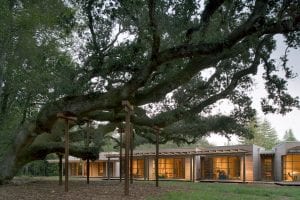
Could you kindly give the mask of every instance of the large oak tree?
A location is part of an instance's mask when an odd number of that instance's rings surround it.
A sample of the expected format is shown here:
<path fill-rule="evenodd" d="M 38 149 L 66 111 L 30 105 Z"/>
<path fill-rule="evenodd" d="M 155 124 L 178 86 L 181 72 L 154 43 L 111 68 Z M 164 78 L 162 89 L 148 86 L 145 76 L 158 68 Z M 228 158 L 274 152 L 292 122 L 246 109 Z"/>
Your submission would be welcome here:
<path fill-rule="evenodd" d="M 264 112 L 272 112 L 285 113 L 298 106 L 298 99 L 290 96 L 287 92 L 286 84 L 288 79 L 294 76 L 287 64 L 287 54 L 283 56 L 280 66 L 269 57 L 276 48 L 275 35 L 282 35 L 288 48 L 299 48 L 300 12 L 299 0 L 256 0 L 251 1 L 237 0 L 232 1 L 220 0 L 147 0 L 143 1 L 127 0 L 116 1 L 112 0 L 100 1 L 96 0 L 62 1 L 6 0 L 1 6 L 1 11 L 0 86 L 0 122 L 2 155 L 0 159 L 0 184 L 10 180 L 23 165 L 33 160 L 45 158 L 46 154 L 63 152 L 63 125 L 61 120 L 57 119 L 57 112 L 68 112 L 77 116 L 79 125 L 71 124 L 74 128 L 71 138 L 70 154 L 84 158 L 88 157 L 95 158 L 105 134 L 114 130 L 125 119 L 121 101 L 128 100 L 134 105 L 135 112 L 132 118 L 136 134 L 153 142 L 153 126 L 161 127 L 161 142 L 172 140 L 176 142 L 194 142 L 199 138 L 212 132 L 223 134 L 235 134 L 246 137 L 248 133 L 244 126 L 255 114 L 248 92 L 253 87 L 253 79 L 260 67 L 263 71 L 268 96 L 262 100 L 262 108 Z M 90 131 L 93 141 L 90 148 L 85 148 L 83 143 L 85 122 L 85 117 L 100 122 Z M 227 99 L 232 104 L 232 111 L 229 115 L 215 114 L 214 109 L 222 99 Z M 281 70 L 285 73 L 282 76 L 277 72 Z"/>

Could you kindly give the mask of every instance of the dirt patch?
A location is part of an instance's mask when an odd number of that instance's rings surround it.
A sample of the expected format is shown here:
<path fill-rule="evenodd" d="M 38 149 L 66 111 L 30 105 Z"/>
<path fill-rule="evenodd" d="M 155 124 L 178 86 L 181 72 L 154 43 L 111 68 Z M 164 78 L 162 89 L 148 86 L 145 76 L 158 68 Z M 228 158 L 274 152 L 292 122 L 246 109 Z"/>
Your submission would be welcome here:
<path fill-rule="evenodd" d="M 114 200 L 124 200 L 129 199 L 140 200 L 145 199 L 148 197 L 154 197 L 155 199 L 159 199 L 159 196 L 164 193 L 170 191 L 178 190 L 182 190 L 182 187 L 172 186 L 167 186 L 155 187 L 154 182 L 149 182 L 137 181 L 130 185 L 130 196 L 124 196 L 124 180 L 121 184 L 118 180 L 110 181 L 105 180 L 101 181 L 91 181 L 89 185 L 83 180 L 73 180 L 69 182 L 69 192 L 64 192 L 64 185 L 60 186 L 58 185 L 58 181 L 40 180 L 19 180 L 7 185 L 0 186 L 0 200 L 53 200 L 51 199 L 60 200 L 80 200 L 86 200 L 84 199 L 93 200 L 105 199 Z"/>

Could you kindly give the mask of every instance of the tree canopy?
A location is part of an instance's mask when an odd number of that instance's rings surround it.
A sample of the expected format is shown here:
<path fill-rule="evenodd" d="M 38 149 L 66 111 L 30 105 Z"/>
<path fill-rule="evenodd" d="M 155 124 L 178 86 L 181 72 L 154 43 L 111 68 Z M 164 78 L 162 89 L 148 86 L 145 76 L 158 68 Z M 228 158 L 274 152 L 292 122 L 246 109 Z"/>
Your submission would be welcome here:
<path fill-rule="evenodd" d="M 270 123 L 270 122 L 265 119 L 262 121 L 258 119 L 255 119 L 249 123 L 248 127 L 251 132 L 252 132 L 253 136 L 254 137 L 250 139 L 244 137 L 240 138 L 240 143 L 245 144 L 254 144 L 265 148 L 266 149 L 270 150 L 271 149 L 279 143 L 279 141 L 278 136 L 276 132 L 272 127 Z"/>
<path fill-rule="evenodd" d="M 293 131 L 290 129 L 286 131 L 283 137 L 283 141 L 297 141 L 296 137 L 294 135 Z"/>
<path fill-rule="evenodd" d="M 150 141 L 154 141 L 153 126 L 161 127 L 161 144 L 168 141 L 190 143 L 212 132 L 225 135 L 234 134 L 241 136 L 250 136 L 244 125 L 254 116 L 255 111 L 251 106 L 252 99 L 247 95 L 253 85 L 253 79 L 257 72 L 258 68 L 262 68 L 268 94 L 262 101 L 262 111 L 267 112 L 285 113 L 299 106 L 298 99 L 287 94 L 287 80 L 295 76 L 287 64 L 288 54 L 283 55 L 280 64 L 269 57 L 276 48 L 275 35 L 282 35 L 285 40 L 286 48 L 299 48 L 300 11 L 299 0 L 277 1 L 255 0 L 251 1 L 239 0 L 232 1 L 220 0 L 197 1 L 193 0 L 178 1 L 172 0 L 149 0 L 145 1 L 123 0 L 119 1 L 111 0 L 100 1 L 96 0 L 47 0 L 43 1 L 25 0 L 6 0 L 1 4 L 0 71 L 0 125 L 2 146 L 6 149 L 0 161 L 0 182 L 10 179 L 14 176 L 19 168 L 31 160 L 42 159 L 49 153 L 63 151 L 61 136 L 63 132 L 62 121 L 57 118 L 58 112 L 70 112 L 78 117 L 78 124 L 72 124 L 74 137 L 71 146 L 70 153 L 78 157 L 95 156 L 106 133 L 114 131 L 124 120 L 122 100 L 130 101 L 135 111 L 132 120 L 137 135 Z M 86 130 L 85 117 L 93 120 L 94 125 L 89 128 L 96 151 L 89 152 L 82 144 Z M 215 113 L 214 109 L 222 99 L 226 99 L 232 104 L 232 111 L 229 115 Z"/>

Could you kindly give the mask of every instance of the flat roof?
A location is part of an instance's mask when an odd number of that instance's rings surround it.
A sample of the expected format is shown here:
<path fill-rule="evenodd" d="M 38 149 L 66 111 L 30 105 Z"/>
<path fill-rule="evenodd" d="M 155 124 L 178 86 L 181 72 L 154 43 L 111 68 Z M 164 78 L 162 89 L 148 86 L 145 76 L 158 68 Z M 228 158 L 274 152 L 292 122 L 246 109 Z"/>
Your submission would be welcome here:
<path fill-rule="evenodd" d="M 288 149 L 288 153 L 300 153 L 300 146 L 295 146 L 295 147 Z"/>
<path fill-rule="evenodd" d="M 249 151 L 242 149 L 209 149 L 203 150 L 205 149 L 200 150 L 180 151 L 174 151 L 174 149 L 170 150 L 172 151 L 165 151 L 167 150 L 161 151 L 159 152 L 159 156 L 179 156 L 206 155 L 215 155 L 234 154 L 244 154 L 249 153 Z M 155 151 L 143 151 L 139 152 L 134 152 L 133 155 L 135 157 L 150 156 L 154 156 L 156 155 Z M 108 158 L 112 158 L 119 157 L 119 154 L 107 154 L 106 157 Z M 123 157 L 126 154 L 122 154 Z"/>
<path fill-rule="evenodd" d="M 259 153 L 261 155 L 275 155 L 275 152 L 272 150 L 264 150 Z"/>

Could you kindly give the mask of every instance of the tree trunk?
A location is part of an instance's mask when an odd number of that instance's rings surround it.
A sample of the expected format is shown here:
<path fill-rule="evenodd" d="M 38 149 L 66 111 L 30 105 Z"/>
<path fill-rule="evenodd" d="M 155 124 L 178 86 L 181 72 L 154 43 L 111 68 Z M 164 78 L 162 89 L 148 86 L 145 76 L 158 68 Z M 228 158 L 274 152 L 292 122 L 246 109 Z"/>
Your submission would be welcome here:
<path fill-rule="evenodd" d="M 28 151 L 28 147 L 33 141 L 36 137 L 37 135 L 31 134 L 34 133 L 35 126 L 33 124 L 29 123 L 29 124 L 25 125 L 19 129 L 18 134 L 17 134 L 13 143 L 9 148 L 0 161 L 0 184 L 1 184 L 5 183 L 13 178 L 21 167 L 32 160 L 32 156 L 29 155 L 30 151 Z"/>
<path fill-rule="evenodd" d="M 24 157 L 19 157 L 13 149 L 14 148 L 10 148 L 6 153 L 4 157 L 0 160 L 0 185 L 3 184 L 8 183 L 18 172 L 24 165 L 32 161 L 34 160 L 30 159 L 31 156 L 26 156 L 23 154 Z"/>
<path fill-rule="evenodd" d="M 14 142 L 9 148 L 4 155 L 0 160 L 0 184 L 4 184 L 9 182 L 25 164 L 35 160 L 43 160 L 48 154 L 53 153 L 64 153 L 64 146 L 63 142 L 55 142 L 51 141 L 50 137 L 43 137 L 47 138 L 41 142 L 35 142 L 44 136 L 41 134 L 36 134 L 34 122 L 21 127 L 14 141 Z M 98 149 L 91 147 L 88 149 L 81 147 L 70 145 L 70 155 L 85 159 L 88 158 L 92 160 L 96 160 L 99 155 Z M 39 139 L 36 138 L 40 135 Z"/>

